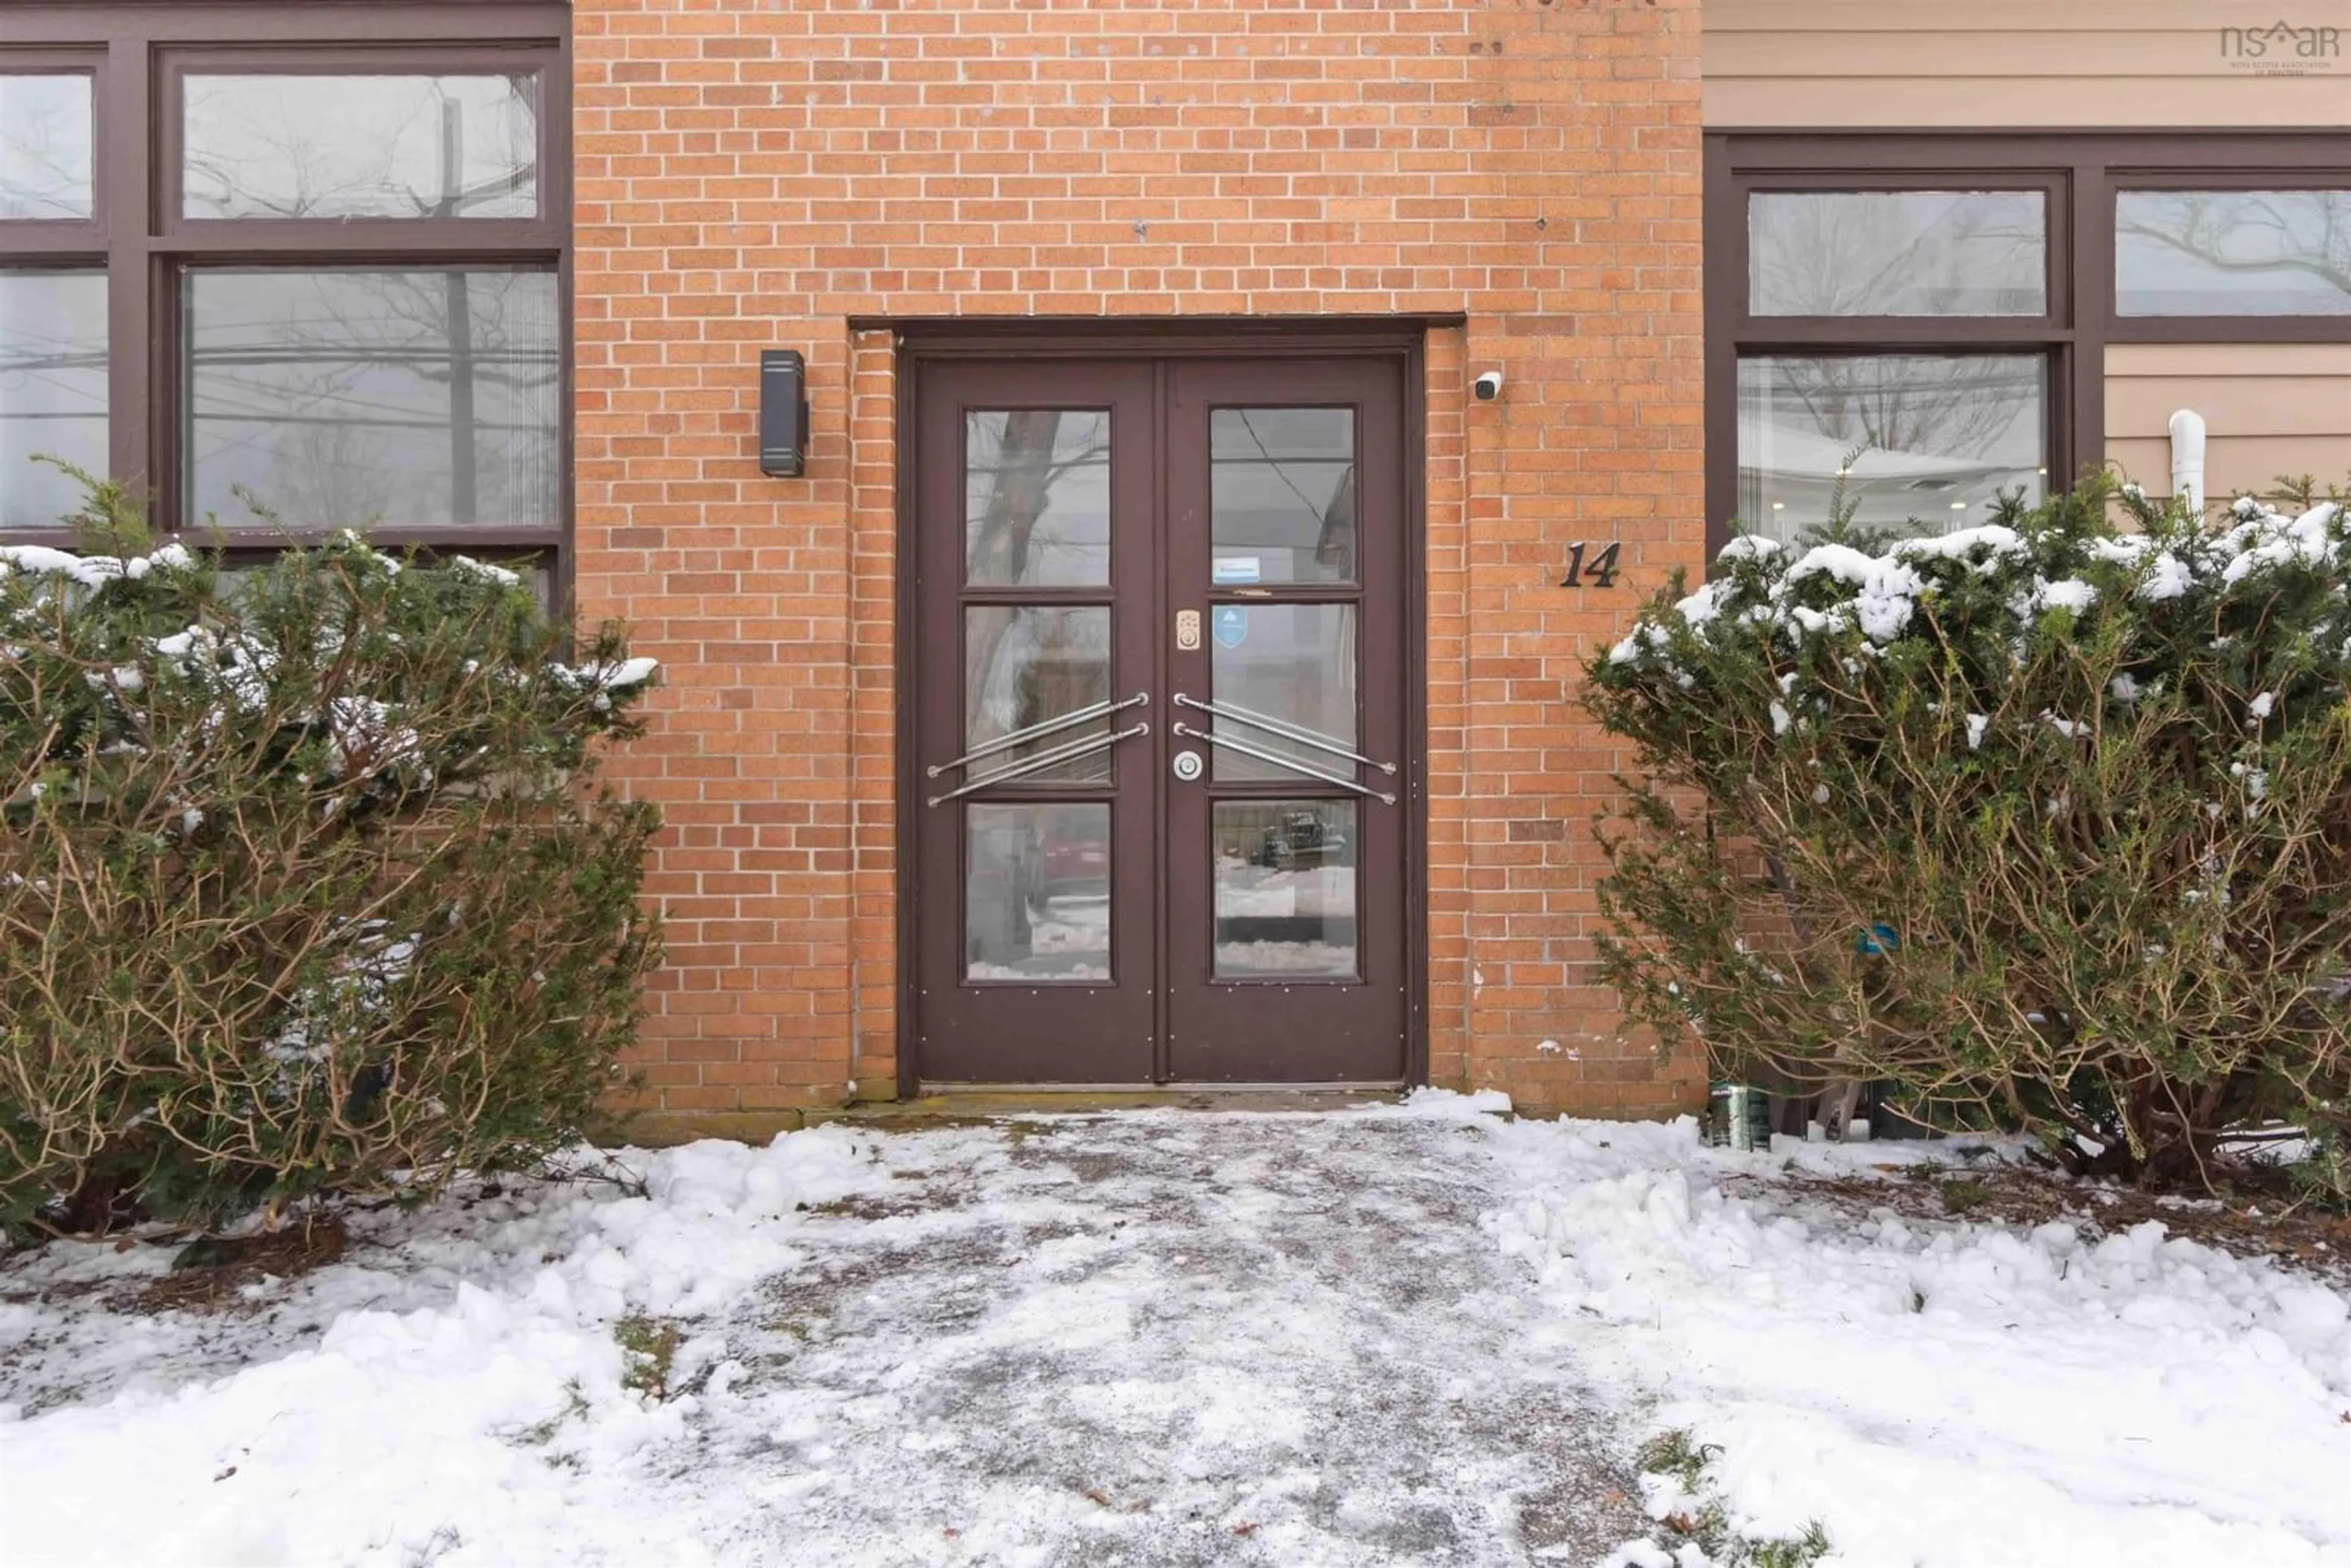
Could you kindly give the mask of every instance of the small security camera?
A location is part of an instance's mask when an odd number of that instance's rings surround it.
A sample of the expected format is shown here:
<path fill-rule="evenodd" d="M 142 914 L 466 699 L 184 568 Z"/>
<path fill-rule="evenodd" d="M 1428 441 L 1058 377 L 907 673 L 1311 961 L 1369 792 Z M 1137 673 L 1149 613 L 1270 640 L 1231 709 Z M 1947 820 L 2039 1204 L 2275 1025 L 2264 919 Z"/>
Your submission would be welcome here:
<path fill-rule="evenodd" d="M 1503 382 L 1502 373 L 1499 371 L 1489 371 L 1478 376 L 1473 383 L 1475 394 L 1479 401 L 1495 401 L 1499 395 Z"/>

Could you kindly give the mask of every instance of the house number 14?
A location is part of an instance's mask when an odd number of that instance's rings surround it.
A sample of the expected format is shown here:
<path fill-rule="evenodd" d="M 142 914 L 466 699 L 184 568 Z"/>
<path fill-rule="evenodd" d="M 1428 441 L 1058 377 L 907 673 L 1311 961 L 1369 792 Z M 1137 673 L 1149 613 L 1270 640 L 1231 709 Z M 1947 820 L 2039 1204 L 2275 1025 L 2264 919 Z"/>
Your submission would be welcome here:
<path fill-rule="evenodd" d="M 1569 569 L 1560 586 L 1571 588 L 1593 585 L 1605 589 L 1612 587 L 1618 571 L 1619 543 L 1609 542 L 1586 564 L 1587 543 L 1579 540 L 1570 546 L 1571 556 Z"/>

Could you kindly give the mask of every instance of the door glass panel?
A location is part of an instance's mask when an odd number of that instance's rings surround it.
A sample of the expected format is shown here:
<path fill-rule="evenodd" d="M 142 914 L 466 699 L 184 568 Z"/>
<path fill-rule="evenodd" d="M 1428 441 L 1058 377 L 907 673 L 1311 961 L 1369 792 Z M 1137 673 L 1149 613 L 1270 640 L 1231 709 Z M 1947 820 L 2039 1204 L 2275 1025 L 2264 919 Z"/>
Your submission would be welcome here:
<path fill-rule="evenodd" d="M 967 580 L 970 584 L 1036 586 L 1106 585 L 1110 580 L 1110 413 L 1106 411 L 968 411 L 965 417 Z"/>
<path fill-rule="evenodd" d="M 1354 419 L 1353 409 L 1226 408 L 1210 413 L 1212 535 L 1211 580 L 1214 585 L 1236 586 L 1254 583 L 1351 581 L 1356 579 L 1357 535 Z"/>
<path fill-rule="evenodd" d="M 2116 196 L 2116 312 L 2126 317 L 2311 315 L 2351 314 L 2351 191 L 2126 191 Z"/>
<path fill-rule="evenodd" d="M 1212 826 L 1215 863 L 1215 974 L 1217 978 L 1354 977 L 1357 973 L 1356 802 L 1323 800 L 1249 800 L 1215 802 Z"/>
<path fill-rule="evenodd" d="M 1110 607 L 977 606 L 965 609 L 966 752 L 1018 731 L 1031 728 L 1107 699 L 1110 695 Z M 969 765 L 965 780 L 1016 761 L 1106 732 L 1117 716 L 1101 716 L 989 755 Z M 1106 747 L 1024 776 L 1025 779 L 1101 780 L 1111 777 L 1111 752 Z"/>
<path fill-rule="evenodd" d="M 972 980 L 1108 982 L 1111 978 L 1110 809 L 1107 803 L 975 805 L 967 806 L 966 977 Z"/>
<path fill-rule="evenodd" d="M 524 218 L 537 214 L 538 94 L 536 75 L 323 75 L 191 73 L 184 80 L 182 214 L 197 219 L 308 218 Z"/>
<path fill-rule="evenodd" d="M 1835 317 L 1954 317 L 2041 316 L 2046 309 L 2045 197 L 2039 192 L 1912 191 L 1873 193 L 1758 193 L 1750 197 L 1750 311 L 1756 316 Z"/>
<path fill-rule="evenodd" d="M 37 454 L 62 458 L 96 476 L 109 473 L 107 278 L 102 271 L 0 271 L 0 528 L 55 527 L 80 508 L 84 498 L 79 483 L 52 465 L 33 461 Z"/>
<path fill-rule="evenodd" d="M 0 74 L 0 220 L 88 219 L 92 215 L 94 160 L 92 78 L 84 73 Z"/>
<path fill-rule="evenodd" d="M 1223 604 L 1209 609 L 1213 699 L 1220 707 L 1242 709 L 1317 735 L 1350 750 L 1357 750 L 1357 608 L 1352 604 Z M 1216 733 L 1250 747 L 1285 756 L 1322 771 L 1353 773 L 1354 763 L 1237 721 L 1218 718 Z M 1212 747 L 1214 777 L 1222 781 L 1296 778 L 1294 771 L 1225 747 Z"/>

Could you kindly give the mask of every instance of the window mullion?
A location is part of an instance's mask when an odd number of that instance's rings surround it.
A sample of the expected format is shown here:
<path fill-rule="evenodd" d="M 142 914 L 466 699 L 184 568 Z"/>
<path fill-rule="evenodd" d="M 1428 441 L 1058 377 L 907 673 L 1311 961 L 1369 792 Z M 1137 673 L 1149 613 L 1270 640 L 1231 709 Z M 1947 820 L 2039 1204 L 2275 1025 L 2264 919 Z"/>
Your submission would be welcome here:
<path fill-rule="evenodd" d="M 152 114 L 145 40 L 117 37 L 111 43 L 98 78 L 98 217 L 108 240 L 108 352 L 109 462 L 113 476 L 142 485 L 162 518 L 163 470 L 152 443 L 161 379 L 154 361 L 153 303 L 159 282 L 154 273 L 152 236 Z"/>
<path fill-rule="evenodd" d="M 2075 340 L 2075 330 L 2037 319 L 1921 318 L 1896 319 L 1761 319 L 1735 332 L 1733 340 L 1742 352 L 1790 350 L 1823 352 L 1912 352 L 1942 354 L 2031 350 Z"/>
<path fill-rule="evenodd" d="M 1738 440 L 1736 322 L 1744 316 L 1749 287 L 1744 242 L 1746 186 L 1734 171 L 1729 139 L 1717 132 L 1702 138 L 1701 240 L 1705 475 L 1705 534 L 1709 562 L 1728 538 L 1738 507 L 1736 454 Z"/>
<path fill-rule="evenodd" d="M 280 254 L 329 265 L 414 260 L 492 265 L 508 261 L 551 263 L 561 246 L 561 231 L 543 223 L 461 220 L 454 223 L 363 221 L 297 224 L 247 220 L 209 220 L 180 228 L 165 241 L 175 253 L 195 258 L 232 257 L 243 260 Z"/>
<path fill-rule="evenodd" d="M 2106 444 L 2105 424 L 2105 346 L 2115 325 L 2115 250 L 2113 183 L 2105 159 L 2087 152 L 2076 162 L 2072 184 L 2070 286 L 2076 342 L 2064 362 L 2070 386 L 2064 390 L 2068 417 L 2053 434 L 2052 465 L 2067 484 L 2092 456 L 2103 457 Z"/>

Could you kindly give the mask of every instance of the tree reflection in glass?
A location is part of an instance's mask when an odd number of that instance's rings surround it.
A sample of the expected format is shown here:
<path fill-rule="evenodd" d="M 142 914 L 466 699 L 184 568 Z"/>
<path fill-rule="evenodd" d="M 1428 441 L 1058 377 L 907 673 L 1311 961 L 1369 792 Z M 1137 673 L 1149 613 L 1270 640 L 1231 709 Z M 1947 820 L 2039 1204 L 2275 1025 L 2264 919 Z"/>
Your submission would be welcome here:
<path fill-rule="evenodd" d="M 538 94 L 536 75 L 321 75 L 190 73 L 183 85 L 183 214 L 192 219 L 529 218 L 538 207 Z"/>
<path fill-rule="evenodd" d="M 91 218 L 94 208 L 93 82 L 88 74 L 73 72 L 0 73 L 0 220 L 69 220 Z"/>
<path fill-rule="evenodd" d="M 243 521 L 240 488 L 293 524 L 308 527 L 530 525 L 559 521 L 560 485 L 560 329 L 554 273 L 443 267 L 437 270 L 192 270 L 184 279 L 188 340 L 188 470 L 194 513 Z"/>
<path fill-rule="evenodd" d="M 2284 192 L 2125 191 L 2116 203 L 2116 307 L 2124 316 L 2351 315 L 2351 190 Z"/>
<path fill-rule="evenodd" d="M 1749 198 L 1750 309 L 1757 317 L 1964 317 L 2040 316 L 2046 309 L 2046 219 L 2042 192 L 1908 191 L 1867 193 L 1755 193 Z"/>
<path fill-rule="evenodd" d="M 1854 355 L 1840 356 L 1756 356 L 1739 363 L 1739 525 L 1785 538 L 1826 521 L 1840 493 L 1861 525 L 1908 533 L 1937 532 L 1984 518 L 1984 507 L 2004 490 L 2022 488 L 2034 501 L 2045 487 L 2046 361 L 2038 355 Z"/>

